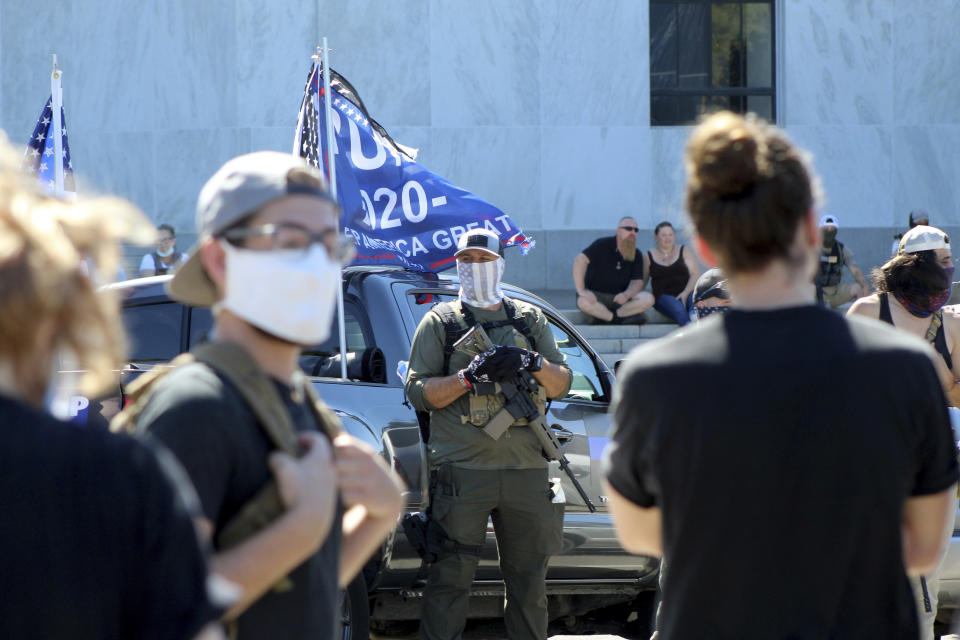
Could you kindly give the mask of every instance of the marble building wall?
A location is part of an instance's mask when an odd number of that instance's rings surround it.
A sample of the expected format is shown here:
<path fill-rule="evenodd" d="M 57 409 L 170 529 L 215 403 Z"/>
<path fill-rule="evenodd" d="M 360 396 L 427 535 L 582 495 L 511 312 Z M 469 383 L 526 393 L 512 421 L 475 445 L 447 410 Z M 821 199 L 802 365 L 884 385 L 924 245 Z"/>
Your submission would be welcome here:
<path fill-rule="evenodd" d="M 536 290 L 569 287 L 571 257 L 593 238 L 610 233 L 620 215 L 633 214 L 646 230 L 664 218 L 682 223 L 682 150 L 688 127 L 649 127 L 648 2 L 641 0 L 477 0 L 221 0 L 131 4 L 120 0 L 0 0 L 0 124 L 18 144 L 25 141 L 49 92 L 50 51 L 60 54 L 72 155 L 78 176 L 87 190 L 112 191 L 131 198 L 155 220 L 175 224 L 185 247 L 191 243 L 195 196 L 204 180 L 228 157 L 254 149 L 290 150 L 301 92 L 318 33 L 329 37 L 333 66 L 356 86 L 372 114 L 400 141 L 419 148 L 423 164 L 504 209 L 538 240 L 529 257 L 509 260 L 508 278 Z M 777 8 L 782 25 L 781 121 L 799 143 L 812 151 L 827 192 L 826 210 L 843 221 L 841 235 L 867 264 L 875 264 L 912 207 L 927 207 L 936 223 L 960 227 L 960 164 L 952 160 L 960 138 L 960 51 L 953 35 L 960 22 L 960 4 L 954 0 L 845 0 L 779 0 Z"/>

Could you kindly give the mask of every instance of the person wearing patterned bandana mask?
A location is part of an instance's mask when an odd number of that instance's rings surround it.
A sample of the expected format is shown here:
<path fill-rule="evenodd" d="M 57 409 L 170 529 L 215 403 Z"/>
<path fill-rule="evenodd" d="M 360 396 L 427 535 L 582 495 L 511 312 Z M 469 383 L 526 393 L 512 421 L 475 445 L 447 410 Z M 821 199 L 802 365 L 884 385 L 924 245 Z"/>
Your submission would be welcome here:
<path fill-rule="evenodd" d="M 470 588 L 486 536 L 488 517 L 492 517 L 497 538 L 500 566 L 506 586 L 504 620 L 508 636 L 513 640 L 545 640 L 547 631 L 546 569 L 550 556 L 561 549 L 563 503 L 552 499 L 547 463 L 525 418 L 518 419 L 496 440 L 482 429 L 503 409 L 505 398 L 494 383 L 512 380 L 524 369 L 530 372 L 540 388 L 532 397 L 543 415 L 547 398 L 564 397 L 573 379 L 542 311 L 534 305 L 504 296 L 500 283 L 505 264 L 498 235 L 488 230 L 473 229 L 460 236 L 455 256 L 460 285 L 458 300 L 437 304 L 421 321 L 413 340 L 405 391 L 422 419 L 431 474 L 428 540 L 434 535 L 443 542 L 427 549 L 430 557 L 420 625 L 420 637 L 426 640 L 455 640 L 462 636 L 467 613 Z M 496 347 L 473 357 L 452 348 L 453 342 L 477 324 L 483 327 Z"/>
<path fill-rule="evenodd" d="M 731 303 L 730 297 L 726 284 L 726 279 L 722 271 L 718 268 L 712 268 L 703 273 L 698 279 L 693 292 L 693 303 L 697 321 L 712 315 L 724 313 L 729 310 Z"/>
<path fill-rule="evenodd" d="M 858 314 L 881 320 L 929 341 L 937 353 L 935 361 L 944 391 L 950 404 L 960 407 L 960 389 L 956 377 L 960 371 L 960 317 L 952 307 L 944 307 L 950 296 L 954 270 L 949 236 L 941 230 L 927 225 L 917 225 L 901 237 L 897 254 L 872 274 L 878 293 L 859 300 L 850 308 L 848 315 Z M 937 608 L 940 571 L 945 557 L 945 552 L 936 569 L 921 577 L 911 579 L 921 624 L 921 638 L 932 639 Z M 952 511 L 947 526 L 952 533 L 954 515 Z"/>

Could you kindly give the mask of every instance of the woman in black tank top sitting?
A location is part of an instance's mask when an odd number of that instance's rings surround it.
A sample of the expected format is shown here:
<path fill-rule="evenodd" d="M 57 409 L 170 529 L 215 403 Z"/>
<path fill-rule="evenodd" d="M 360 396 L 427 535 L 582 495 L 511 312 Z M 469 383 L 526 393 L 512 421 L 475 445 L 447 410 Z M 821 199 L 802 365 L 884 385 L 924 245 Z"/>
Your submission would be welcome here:
<path fill-rule="evenodd" d="M 915 226 L 902 237 L 897 254 L 873 273 L 874 285 L 879 293 L 856 300 L 846 315 L 858 314 L 881 320 L 930 342 L 938 354 L 935 362 L 947 400 L 953 406 L 960 406 L 960 388 L 955 377 L 960 374 L 960 361 L 956 360 L 958 352 L 957 346 L 960 339 L 960 316 L 951 308 L 943 308 L 950 296 L 954 268 L 948 235 L 936 228 L 927 226 Z M 937 610 L 939 578 L 943 558 L 935 571 L 918 578 L 910 578 L 917 604 L 923 640 L 933 637 L 933 624 Z M 953 516 L 947 520 L 949 529 L 953 530 Z"/>
<path fill-rule="evenodd" d="M 671 223 L 664 221 L 655 226 L 655 248 L 643 255 L 643 272 L 650 281 L 653 296 L 655 300 L 654 308 L 683 326 L 689 322 L 689 312 L 692 306 L 692 293 L 700 272 L 695 256 L 682 245 L 675 245 L 675 232 Z"/>

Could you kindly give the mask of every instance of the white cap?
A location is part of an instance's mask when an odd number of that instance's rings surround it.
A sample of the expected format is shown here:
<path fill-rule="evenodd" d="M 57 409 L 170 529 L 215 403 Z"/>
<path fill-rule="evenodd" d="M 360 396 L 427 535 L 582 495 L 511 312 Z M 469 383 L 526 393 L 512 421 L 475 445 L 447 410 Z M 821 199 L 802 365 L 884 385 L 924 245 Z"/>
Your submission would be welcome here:
<path fill-rule="evenodd" d="M 938 249 L 943 248 L 950 249 L 950 244 L 949 237 L 941 230 L 931 226 L 919 225 L 906 232 L 900 240 L 899 249 L 898 253 L 916 253 L 921 251 Z"/>
<path fill-rule="evenodd" d="M 470 229 L 461 235 L 458 240 L 456 255 L 470 249 L 477 249 L 491 254 L 498 257 L 502 255 L 499 236 L 495 232 L 485 229 Z"/>
<path fill-rule="evenodd" d="M 832 215 L 825 215 L 821 217 L 819 223 L 819 227 L 822 228 L 826 226 L 833 226 L 839 229 L 839 225 L 838 221 L 836 217 Z"/>

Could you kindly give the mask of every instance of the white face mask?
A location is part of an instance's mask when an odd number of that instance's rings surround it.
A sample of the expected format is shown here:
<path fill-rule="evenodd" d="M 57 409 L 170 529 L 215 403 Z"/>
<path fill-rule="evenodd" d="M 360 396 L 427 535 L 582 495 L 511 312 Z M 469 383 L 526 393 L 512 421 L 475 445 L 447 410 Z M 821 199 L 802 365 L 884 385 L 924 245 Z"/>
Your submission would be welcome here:
<path fill-rule="evenodd" d="M 457 261 L 457 270 L 461 285 L 459 296 L 461 301 L 476 307 L 489 307 L 497 304 L 503 299 L 503 293 L 500 287 L 500 283 L 505 263 L 502 256 L 493 261 L 468 263 Z"/>
<path fill-rule="evenodd" d="M 265 332 L 292 343 L 310 345 L 322 342 L 329 337 L 331 322 L 334 314 L 337 287 L 340 282 L 339 269 L 336 263 L 330 261 L 324 247 L 318 243 L 313 245 L 306 254 L 288 251 L 259 251 L 237 248 L 225 241 L 220 243 L 226 253 L 226 293 L 220 305 Z"/>
<path fill-rule="evenodd" d="M 156 253 L 161 257 L 165 258 L 171 256 L 174 252 L 174 246 L 172 246 L 166 250 L 161 250 L 157 249 Z"/>

